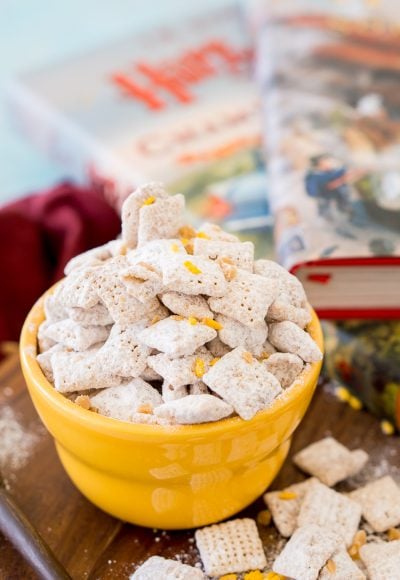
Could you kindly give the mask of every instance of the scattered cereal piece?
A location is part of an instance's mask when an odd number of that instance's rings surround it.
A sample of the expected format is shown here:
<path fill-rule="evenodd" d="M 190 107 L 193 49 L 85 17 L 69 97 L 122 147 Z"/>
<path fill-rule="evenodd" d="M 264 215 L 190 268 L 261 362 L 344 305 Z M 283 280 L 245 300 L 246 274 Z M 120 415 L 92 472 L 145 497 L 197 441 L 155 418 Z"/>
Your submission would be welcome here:
<path fill-rule="evenodd" d="M 352 560 L 345 549 L 338 549 L 331 557 L 321 571 L 318 577 L 318 580 L 366 580 L 366 577 L 358 567 Z"/>
<path fill-rule="evenodd" d="M 91 406 L 91 402 L 89 396 L 85 395 L 78 395 L 78 396 L 74 401 L 76 404 L 80 406 L 86 410 L 90 410 Z"/>
<path fill-rule="evenodd" d="M 52 357 L 55 352 L 65 352 L 66 350 L 62 345 L 58 344 L 54 344 L 52 347 L 37 355 L 37 360 L 39 364 L 42 371 L 49 382 L 53 382 L 54 378 L 52 364 Z"/>
<path fill-rule="evenodd" d="M 261 511 L 257 514 L 257 523 L 260 525 L 264 526 L 268 526 L 271 522 L 272 516 L 270 511 L 266 509 Z"/>
<path fill-rule="evenodd" d="M 296 354 L 306 362 L 314 362 L 322 360 L 322 354 L 319 348 L 309 334 L 290 321 L 269 324 L 269 334 L 268 339 L 279 351 Z"/>
<path fill-rule="evenodd" d="M 348 497 L 360 504 L 363 516 L 366 520 L 376 532 L 383 532 L 400 524 L 400 489 L 391 476 L 385 476 L 366 485 L 350 493 Z"/>
<path fill-rule="evenodd" d="M 64 269 L 65 276 L 68 276 L 72 271 L 82 267 L 86 267 L 95 266 L 107 260 L 113 256 L 111 249 L 112 247 L 110 242 L 105 244 L 88 250 L 74 257 L 68 261 Z"/>
<path fill-rule="evenodd" d="M 400 577 L 399 573 L 400 567 L 400 540 L 386 543 L 369 543 L 363 546 L 360 550 L 361 559 L 367 570 L 368 576 L 371 580 L 396 580 Z"/>
<path fill-rule="evenodd" d="M 319 441 L 308 446 L 296 454 L 293 458 L 293 462 L 301 469 L 306 472 L 319 478 L 321 482 L 329 486 L 334 486 L 336 483 L 356 474 L 363 468 L 368 460 L 368 454 L 362 450 L 351 451 L 331 437 L 327 437 Z"/>
<path fill-rule="evenodd" d="M 244 348 L 237 348 L 224 356 L 203 376 L 203 380 L 208 387 L 232 405 L 237 413 L 244 419 L 250 419 L 259 411 L 268 407 L 281 392 L 281 388 L 276 378 L 266 370 L 264 365 L 256 360 L 250 365 L 243 358 Z"/>
<path fill-rule="evenodd" d="M 171 316 L 153 325 L 139 333 L 138 338 L 143 344 L 156 349 L 167 354 L 173 358 L 192 354 L 201 346 L 213 339 L 217 335 L 216 331 L 204 325 L 192 325 L 186 320 L 174 320 Z"/>
<path fill-rule="evenodd" d="M 316 480 L 312 482 L 307 490 L 300 508 L 298 519 L 298 526 L 304 526 L 312 523 L 335 531 L 339 535 L 340 535 L 347 546 L 351 546 L 355 534 L 358 528 L 361 516 L 361 508 L 355 501 L 333 490 Z"/>
<path fill-rule="evenodd" d="M 84 267 L 75 269 L 57 285 L 53 294 L 54 298 L 63 308 L 78 307 L 86 309 L 93 307 L 100 301 L 96 288 L 93 283 L 98 271 L 97 267 Z"/>
<path fill-rule="evenodd" d="M 295 578 L 303 580 L 317 580 L 320 569 L 324 566 L 327 561 L 341 545 L 342 541 L 339 535 L 328 529 L 312 523 L 300 527 L 296 530 L 285 546 L 283 550 L 276 559 L 273 565 L 273 570 L 278 573 L 291 578 Z"/>
<path fill-rule="evenodd" d="M 188 313 L 195 318 L 200 320 L 203 318 L 211 318 L 213 315 L 206 300 L 203 296 L 187 295 L 177 292 L 165 292 L 160 297 L 161 300 L 166 307 L 174 313 L 179 315 L 186 316 Z"/>
<path fill-rule="evenodd" d="M 154 414 L 158 417 L 164 418 L 179 424 L 193 424 L 217 421 L 226 417 L 233 413 L 233 409 L 231 405 L 212 395 L 206 394 L 200 395 L 188 395 L 182 398 L 172 401 L 163 404 L 154 409 Z"/>
<path fill-rule="evenodd" d="M 267 564 L 261 540 L 254 520 L 247 518 L 228 521 L 224 523 L 199 529 L 195 533 L 196 544 L 207 575 L 214 576 L 225 574 L 231 572 L 241 572 L 258 569 L 263 569 Z"/>
<path fill-rule="evenodd" d="M 68 311 L 63 306 L 54 294 L 46 295 L 43 305 L 45 317 L 46 322 L 50 324 L 64 319 L 68 317 Z M 77 320 L 78 323 L 82 321 Z"/>
<path fill-rule="evenodd" d="M 124 385 L 104 389 L 90 398 L 91 406 L 95 407 L 100 414 L 123 421 L 132 421 L 132 413 L 145 413 L 140 409 L 147 408 L 152 409 L 162 404 L 162 400 L 161 396 L 156 389 L 147 383 L 140 379 L 133 379 L 132 381 Z M 149 414 L 147 409 L 145 414 Z"/>
<path fill-rule="evenodd" d="M 297 526 L 297 521 L 300 507 L 306 492 L 309 487 L 311 482 L 315 481 L 315 478 L 310 478 L 300 483 L 294 484 L 281 491 L 275 491 L 266 493 L 263 498 L 271 513 L 276 527 L 282 536 L 286 537 L 290 537 L 293 533 Z M 295 495 L 288 502 L 287 494 Z M 287 496 L 282 497 L 285 491 Z"/>
<path fill-rule="evenodd" d="M 264 363 L 268 371 L 274 375 L 278 380 L 283 388 L 288 388 L 303 370 L 303 362 L 301 358 L 294 354 L 288 353 L 276 353 L 268 356 Z"/>
<path fill-rule="evenodd" d="M 248 326 L 253 327 L 262 323 L 266 315 L 270 305 L 276 297 L 277 287 L 275 281 L 267 279 L 247 271 L 238 269 L 235 279 L 227 284 L 227 288 L 222 297 L 213 297 L 209 299 L 209 305 L 213 311 L 234 319 Z"/>
<path fill-rule="evenodd" d="M 129 580 L 154 580 L 158 579 L 167 580 L 206 580 L 206 578 L 202 571 L 197 568 L 187 565 L 175 560 L 171 560 L 158 556 L 152 556 L 143 564 L 130 576 Z"/>
<path fill-rule="evenodd" d="M 387 420 L 383 420 L 380 424 L 381 430 L 385 435 L 393 435 L 395 431 L 395 429 L 392 423 Z"/>

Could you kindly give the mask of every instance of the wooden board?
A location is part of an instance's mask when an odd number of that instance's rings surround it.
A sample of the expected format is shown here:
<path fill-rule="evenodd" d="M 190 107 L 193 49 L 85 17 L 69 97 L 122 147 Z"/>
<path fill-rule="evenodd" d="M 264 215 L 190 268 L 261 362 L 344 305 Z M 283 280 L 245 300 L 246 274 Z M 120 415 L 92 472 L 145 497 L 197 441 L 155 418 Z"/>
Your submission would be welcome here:
<path fill-rule="evenodd" d="M 193 545 L 193 531 L 171 532 L 154 531 L 123 523 L 107 515 L 88 502 L 74 487 L 65 474 L 56 455 L 53 443 L 49 435 L 42 429 L 27 392 L 20 369 L 17 352 L 12 351 L 0 367 L 0 407 L 7 406 L 12 408 L 21 424 L 32 432 L 39 434 L 39 438 L 25 465 L 18 470 L 5 469 L 3 474 L 14 497 L 68 570 L 74 580 L 95 579 L 126 579 L 136 566 L 151 555 L 158 554 L 168 557 L 178 557 L 187 563 L 198 563 L 198 555 Z M 355 411 L 337 400 L 330 392 L 329 384 L 320 384 L 307 415 L 294 436 L 291 454 L 330 433 L 344 444 L 352 448 L 360 446 L 372 455 L 368 469 L 373 479 L 390 471 L 399 473 L 400 446 L 398 437 L 387 437 L 381 433 L 378 420 L 362 411 Z M 9 543 L 0 534 L 0 580 L 32 580 L 36 578 Z M 272 488 L 279 488 L 305 478 L 292 464 L 289 457 Z M 268 554 L 272 559 L 278 538 L 275 529 L 271 526 L 260 530 Z M 265 506 L 260 499 L 240 514 L 254 517 Z"/>

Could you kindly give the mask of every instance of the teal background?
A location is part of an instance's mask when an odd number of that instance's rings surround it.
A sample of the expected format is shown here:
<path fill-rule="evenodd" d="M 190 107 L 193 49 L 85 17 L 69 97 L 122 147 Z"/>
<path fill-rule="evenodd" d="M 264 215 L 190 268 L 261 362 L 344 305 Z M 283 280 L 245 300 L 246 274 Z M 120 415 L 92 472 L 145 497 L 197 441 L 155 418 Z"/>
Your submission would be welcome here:
<path fill-rule="evenodd" d="M 35 191 L 68 177 L 67 171 L 51 162 L 20 135 L 13 126 L 4 103 L 4 85 L 7 79 L 20 72 L 42 67 L 89 49 L 97 47 L 136 31 L 141 31 L 164 24 L 172 24 L 191 15 L 228 4 L 227 0 L 203 0 L 197 3 L 190 0 L 158 0 L 151 2 L 140 0 L 64 0 L 0 0 L 0 203 Z"/>

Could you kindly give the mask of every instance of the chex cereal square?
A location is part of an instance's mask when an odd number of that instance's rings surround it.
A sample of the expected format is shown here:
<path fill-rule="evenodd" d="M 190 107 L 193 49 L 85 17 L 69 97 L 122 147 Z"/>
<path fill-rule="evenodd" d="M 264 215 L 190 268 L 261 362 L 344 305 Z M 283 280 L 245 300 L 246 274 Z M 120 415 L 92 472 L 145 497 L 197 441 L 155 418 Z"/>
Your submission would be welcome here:
<path fill-rule="evenodd" d="M 233 406 L 236 412 L 244 419 L 250 419 L 259 411 L 269 406 L 282 391 L 279 382 L 272 374 L 268 372 L 263 364 L 259 362 L 245 349 L 238 347 L 223 357 L 203 376 L 203 380 L 208 387 Z"/>
<path fill-rule="evenodd" d="M 197 568 L 187 565 L 175 560 L 171 560 L 158 556 L 152 556 L 143 564 L 130 576 L 129 580 L 207 580 L 203 572 Z"/>
<path fill-rule="evenodd" d="M 282 575 L 300 580 L 317 580 L 319 575 L 320 570 L 337 549 L 341 546 L 342 540 L 337 534 L 329 529 L 310 523 L 310 524 L 299 527 L 294 533 L 285 546 L 283 550 L 276 559 L 273 565 L 273 571 Z"/>
<path fill-rule="evenodd" d="M 238 573 L 250 570 L 262 569 L 267 565 L 265 554 L 255 521 L 248 518 L 233 520 L 220 524 L 198 529 L 195 533 L 196 544 L 207 575 L 212 576 L 219 576 L 224 574 L 236 572 Z"/>
<path fill-rule="evenodd" d="M 337 483 L 359 472 L 364 466 L 368 459 L 368 455 L 362 450 L 351 451 L 332 437 L 327 437 L 317 442 L 313 443 L 300 451 L 293 458 L 294 463 L 305 472 L 315 476 L 326 485 L 333 486 Z"/>
<path fill-rule="evenodd" d="M 271 513 L 275 525 L 282 536 L 286 537 L 290 537 L 297 527 L 297 521 L 303 499 L 310 485 L 316 479 L 310 478 L 302 482 L 290 486 L 282 490 L 269 492 L 264 494 L 263 498 Z"/>
<path fill-rule="evenodd" d="M 351 545 L 355 534 L 358 528 L 361 517 L 361 507 L 354 501 L 348 497 L 335 491 L 316 480 L 312 482 L 307 490 L 300 508 L 298 519 L 298 526 L 302 526 L 313 523 L 328 529 L 334 530 L 342 539 L 347 546 Z"/>
<path fill-rule="evenodd" d="M 400 488 L 396 483 L 391 476 L 385 476 L 366 485 L 350 493 L 349 496 L 361 506 L 363 516 L 376 532 L 382 532 L 387 530 L 400 524 Z"/>

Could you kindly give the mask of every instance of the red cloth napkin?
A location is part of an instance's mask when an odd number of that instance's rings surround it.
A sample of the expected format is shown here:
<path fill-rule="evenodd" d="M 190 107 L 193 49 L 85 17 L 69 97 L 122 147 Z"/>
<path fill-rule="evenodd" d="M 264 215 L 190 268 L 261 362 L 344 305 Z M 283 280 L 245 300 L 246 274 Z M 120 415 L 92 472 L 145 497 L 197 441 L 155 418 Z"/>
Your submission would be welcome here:
<path fill-rule="evenodd" d="M 23 321 L 33 303 L 46 289 L 63 276 L 63 268 L 70 258 L 90 248 L 104 243 L 116 237 L 120 230 L 120 219 L 116 212 L 94 191 L 66 183 L 40 194 L 33 195 L 0 208 L 0 342 L 4 340 L 18 340 Z"/>

